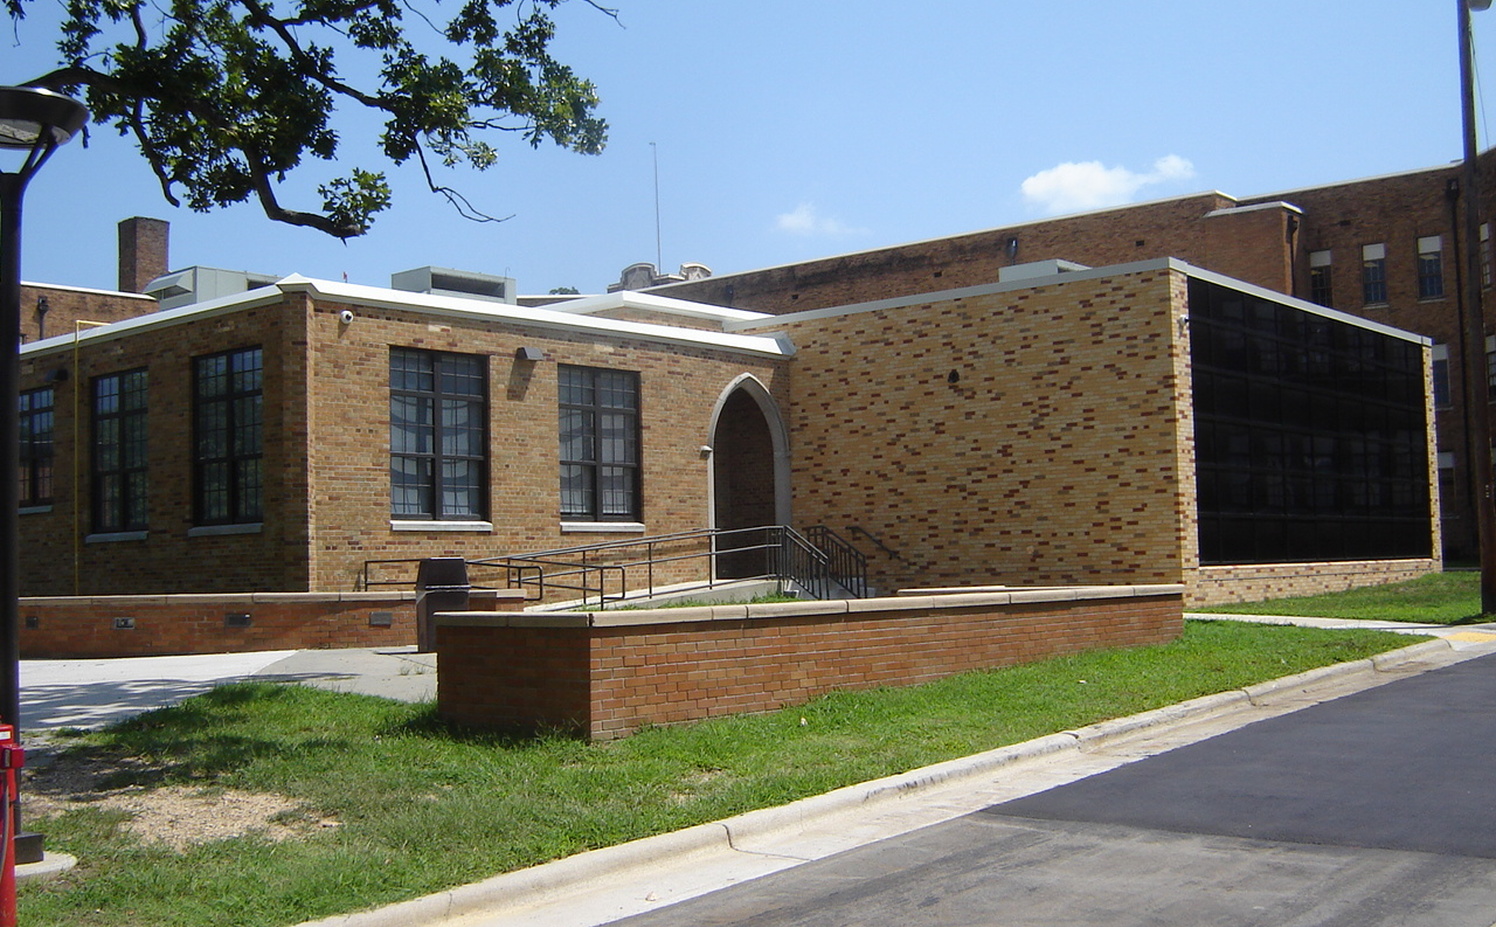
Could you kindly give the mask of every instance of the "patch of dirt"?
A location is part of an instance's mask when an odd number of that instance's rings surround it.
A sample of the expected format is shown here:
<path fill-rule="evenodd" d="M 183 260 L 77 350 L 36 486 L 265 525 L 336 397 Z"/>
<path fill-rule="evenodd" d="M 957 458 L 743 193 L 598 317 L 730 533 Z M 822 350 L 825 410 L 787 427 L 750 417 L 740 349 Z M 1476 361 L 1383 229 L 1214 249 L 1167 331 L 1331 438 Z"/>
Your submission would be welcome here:
<path fill-rule="evenodd" d="M 52 748 L 28 743 L 21 790 L 23 817 L 56 814 L 86 806 L 121 812 L 129 816 L 122 826 L 146 843 L 161 844 L 179 852 L 207 842 L 254 834 L 276 842 L 303 836 L 319 828 L 338 827 L 338 822 L 317 817 L 303 803 L 278 794 L 176 785 L 162 786 L 131 784 L 112 788 L 109 783 L 129 779 L 151 781 L 164 772 L 140 761 L 76 753 L 64 756 Z"/>

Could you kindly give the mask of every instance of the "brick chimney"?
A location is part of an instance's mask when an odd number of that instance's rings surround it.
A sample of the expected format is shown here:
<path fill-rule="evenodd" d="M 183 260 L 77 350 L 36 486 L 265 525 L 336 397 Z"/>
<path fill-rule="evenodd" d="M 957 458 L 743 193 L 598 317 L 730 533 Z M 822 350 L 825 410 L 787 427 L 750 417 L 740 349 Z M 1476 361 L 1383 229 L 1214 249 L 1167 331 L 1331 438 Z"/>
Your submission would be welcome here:
<path fill-rule="evenodd" d="M 140 217 L 134 217 L 120 222 L 118 226 L 118 289 L 123 292 L 141 293 L 150 281 L 169 271 L 168 254 L 169 223 L 164 220 Z"/>

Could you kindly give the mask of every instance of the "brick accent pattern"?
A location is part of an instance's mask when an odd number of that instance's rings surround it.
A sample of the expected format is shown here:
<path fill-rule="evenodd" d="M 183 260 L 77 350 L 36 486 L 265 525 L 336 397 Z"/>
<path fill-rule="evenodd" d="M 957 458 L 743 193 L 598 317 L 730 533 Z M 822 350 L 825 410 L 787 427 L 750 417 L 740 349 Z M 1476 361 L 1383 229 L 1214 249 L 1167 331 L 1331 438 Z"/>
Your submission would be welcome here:
<path fill-rule="evenodd" d="M 525 613 L 462 613 L 437 617 L 438 711 L 445 721 L 495 730 L 564 729 L 598 740 L 623 736 L 646 724 L 669 724 L 800 704 L 832 690 L 915 684 L 966 671 L 1010 665 L 1102 647 L 1128 647 L 1168 642 L 1182 632 L 1182 587 L 1176 585 L 1005 592 L 623 612 L 543 614 Z"/>
<path fill-rule="evenodd" d="M 918 585 L 1178 582 L 1194 560 L 1193 464 L 1184 274 L 1154 269 L 982 295 L 932 294 L 928 300 L 846 316 L 789 316 L 774 320 L 801 348 L 795 360 L 791 429 L 794 440 L 795 523 L 827 524 L 869 555 L 870 583 L 880 591 Z M 893 554 L 874 548 L 854 526 L 876 537 Z"/>

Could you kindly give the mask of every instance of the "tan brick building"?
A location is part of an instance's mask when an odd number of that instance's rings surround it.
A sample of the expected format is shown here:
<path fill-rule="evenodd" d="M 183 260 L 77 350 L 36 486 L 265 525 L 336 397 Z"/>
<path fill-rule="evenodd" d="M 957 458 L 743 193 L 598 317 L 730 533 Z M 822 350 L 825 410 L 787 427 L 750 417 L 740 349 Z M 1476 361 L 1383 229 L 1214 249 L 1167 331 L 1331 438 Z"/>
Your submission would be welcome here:
<path fill-rule="evenodd" d="M 1401 578 L 1440 567 L 1427 341 L 1168 258 L 1085 270 L 1052 263 L 932 284 L 922 293 L 861 299 L 848 273 L 848 301 L 775 314 L 627 291 L 538 308 L 293 278 L 259 289 L 23 347 L 23 434 L 49 438 L 23 449 L 22 590 L 28 595 L 350 591 L 362 587 L 369 561 L 451 555 L 470 559 L 716 527 L 829 525 L 869 555 L 873 586 L 1185 582 L 1193 602 Z M 1252 210 L 1238 218 L 1254 223 L 1275 210 Z"/>
<path fill-rule="evenodd" d="M 772 313 L 787 313 L 990 282 L 1009 266 L 1053 259 L 1101 266 L 1169 256 L 1243 281 L 1424 335 L 1434 340 L 1439 456 L 1445 551 L 1448 559 L 1474 561 L 1476 547 L 1461 354 L 1464 248 L 1461 166 L 1452 165 L 1247 198 L 1211 192 L 986 230 L 765 269 L 674 283 L 650 290 L 664 295 Z M 1491 292 L 1489 222 L 1496 209 L 1496 151 L 1481 154 L 1482 292 Z M 1488 370 L 1474 372 L 1496 387 L 1496 310 L 1486 306 Z"/>

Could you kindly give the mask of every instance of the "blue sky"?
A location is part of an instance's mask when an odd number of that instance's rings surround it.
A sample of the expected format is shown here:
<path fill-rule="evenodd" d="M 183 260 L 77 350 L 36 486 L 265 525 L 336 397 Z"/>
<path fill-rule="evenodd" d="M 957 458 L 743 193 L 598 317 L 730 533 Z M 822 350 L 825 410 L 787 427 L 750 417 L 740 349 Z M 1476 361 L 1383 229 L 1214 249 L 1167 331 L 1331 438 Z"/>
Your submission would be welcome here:
<path fill-rule="evenodd" d="M 1455 3 L 1394 0 L 1091 0 L 910 3 L 783 0 L 616 0 L 618 23 L 577 1 L 560 10 L 556 55 L 597 83 L 610 129 L 609 148 L 598 158 L 507 143 L 495 168 L 443 178 L 503 223 L 475 224 L 459 218 L 411 168 L 389 169 L 397 200 L 366 237 L 342 244 L 318 232 L 272 223 L 252 204 L 201 214 L 169 206 L 134 148 L 105 128 L 61 150 L 33 182 L 25 204 L 23 279 L 110 289 L 115 285 L 115 225 L 138 214 L 170 220 L 172 267 L 201 265 L 387 285 L 392 272 L 430 264 L 513 276 L 524 294 L 566 285 L 597 293 L 635 261 L 698 262 L 725 273 L 1033 220 L 1048 215 L 1214 189 L 1246 196 L 1443 164 L 1461 156 Z M 4 38 L 0 83 L 18 83 L 50 69 L 54 60 L 49 0 L 32 0 L 29 18 Z M 1496 88 L 1496 10 L 1475 14 L 1477 73 L 1487 93 Z M 354 112 L 342 125 L 346 164 L 383 169 L 370 147 L 376 126 Z M 281 197 L 292 208 L 330 175 L 314 162 Z M 660 235 L 656 235 L 654 156 L 658 155 Z M 1477 117 L 1485 148 L 1489 108 L 1481 98 Z"/>

